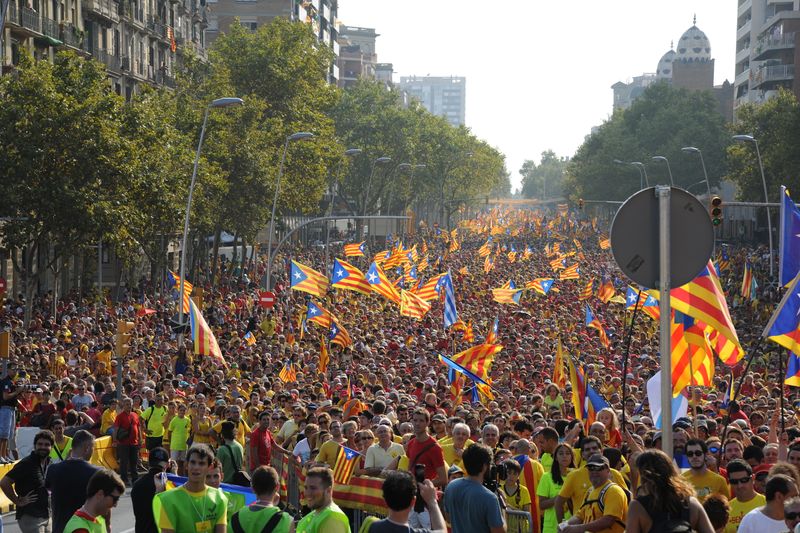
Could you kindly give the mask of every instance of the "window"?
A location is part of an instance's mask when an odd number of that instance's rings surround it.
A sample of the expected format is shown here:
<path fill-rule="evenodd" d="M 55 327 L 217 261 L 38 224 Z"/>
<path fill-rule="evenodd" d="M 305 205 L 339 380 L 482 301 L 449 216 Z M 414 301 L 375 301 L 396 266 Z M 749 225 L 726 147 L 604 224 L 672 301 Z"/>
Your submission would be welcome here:
<path fill-rule="evenodd" d="M 251 31 L 256 31 L 258 26 L 257 20 L 254 18 L 241 18 L 240 21 L 241 26 Z"/>

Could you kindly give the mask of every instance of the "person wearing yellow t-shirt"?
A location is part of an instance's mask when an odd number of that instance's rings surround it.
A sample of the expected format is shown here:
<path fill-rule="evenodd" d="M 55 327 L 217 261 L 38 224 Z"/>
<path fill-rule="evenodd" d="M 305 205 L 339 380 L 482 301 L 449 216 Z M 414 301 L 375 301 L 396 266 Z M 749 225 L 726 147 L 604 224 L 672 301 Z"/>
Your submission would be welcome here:
<path fill-rule="evenodd" d="M 110 436 L 110 431 L 114 424 L 117 414 L 117 399 L 111 399 L 106 409 L 103 411 L 101 419 L 101 426 L 100 431 L 101 435 L 109 434 Z"/>
<path fill-rule="evenodd" d="M 528 489 L 520 484 L 519 480 L 522 470 L 519 463 L 514 460 L 507 460 L 502 463 L 506 467 L 507 475 L 506 479 L 502 486 L 505 501 L 509 509 L 517 511 L 527 512 L 531 512 L 531 497 Z M 507 517 L 507 531 L 510 533 L 520 533 L 530 531 L 530 526 L 527 518 L 515 515 Z"/>
<path fill-rule="evenodd" d="M 157 395 L 154 404 L 143 411 L 141 417 L 146 429 L 146 447 L 148 451 L 162 446 L 165 429 L 165 422 L 168 410 L 164 405 L 164 399 L 162 395 Z"/>
<path fill-rule="evenodd" d="M 112 349 L 111 345 L 107 343 L 103 347 L 101 351 L 97 352 L 96 356 L 95 356 L 98 363 L 101 362 L 105 364 L 105 369 L 110 369 L 111 365 L 112 353 Z"/>
<path fill-rule="evenodd" d="M 602 448 L 599 438 L 592 436 L 586 436 L 581 443 L 581 455 L 584 465 L 570 472 L 565 479 L 562 487 L 555 501 L 557 524 L 563 520 L 565 504 L 571 500 L 573 515 L 581 507 L 587 492 L 592 486 L 590 473 L 586 463 L 589 458 L 601 453 Z M 623 476 L 616 470 L 612 468 L 610 472 L 610 480 L 622 487 L 626 486 Z"/>
<path fill-rule="evenodd" d="M 690 439 L 686 442 L 685 449 L 687 458 L 691 468 L 682 475 L 694 486 L 698 500 L 702 503 L 710 494 L 718 493 L 726 497 L 730 497 L 730 491 L 726 480 L 721 476 L 708 469 L 706 463 L 706 455 L 708 452 L 708 448 L 705 442 L 699 439 Z"/>
<path fill-rule="evenodd" d="M 725 533 L 736 533 L 743 518 L 747 514 L 753 509 L 764 506 L 766 502 L 765 496 L 756 492 L 754 488 L 752 468 L 748 463 L 740 459 L 734 459 L 727 464 L 727 471 L 728 479 L 734 498 L 729 503 L 730 507 L 729 518 L 727 525 L 725 529 Z"/>
<path fill-rule="evenodd" d="M 598 453 L 591 456 L 586 462 L 586 469 L 588 470 L 592 488 L 588 490 L 574 516 L 568 520 L 565 528 L 560 529 L 560 533 L 582 533 L 589 531 L 596 533 L 624 533 L 628 509 L 628 502 L 625 490 L 611 480 L 611 470 L 608 459 Z"/>
<path fill-rule="evenodd" d="M 231 405 L 228 410 L 228 416 L 226 420 L 233 422 L 237 429 L 235 440 L 245 449 L 247 449 L 246 440 L 252 431 L 249 425 L 241 417 L 241 409 L 236 405 Z M 222 425 L 225 420 L 221 420 L 212 428 L 216 435 L 219 436 L 221 432 Z M 217 441 L 221 443 L 222 439 L 218 437 Z"/>
<path fill-rule="evenodd" d="M 471 433 L 469 426 L 463 423 L 458 423 L 453 427 L 452 434 L 452 443 L 442 445 L 442 449 L 445 461 L 451 466 L 458 466 L 462 471 L 466 471 L 463 463 L 462 456 L 464 450 L 474 443 L 469 437 Z"/>

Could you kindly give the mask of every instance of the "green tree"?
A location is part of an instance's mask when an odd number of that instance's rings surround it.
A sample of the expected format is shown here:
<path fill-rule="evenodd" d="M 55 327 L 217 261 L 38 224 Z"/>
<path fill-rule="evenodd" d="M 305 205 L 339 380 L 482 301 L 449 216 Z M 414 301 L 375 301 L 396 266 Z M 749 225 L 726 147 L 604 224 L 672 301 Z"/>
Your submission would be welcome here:
<path fill-rule="evenodd" d="M 122 200 L 124 190 L 132 175 L 128 159 L 132 152 L 130 141 L 120 134 L 123 100 L 110 91 L 104 66 L 96 62 L 85 60 L 72 53 L 60 52 L 53 63 L 37 61 L 23 54 L 16 75 L 0 77 L 0 147 L 0 187 L 3 191 L 2 215 L 9 218 L 0 228 L 0 240 L 7 249 L 21 251 L 21 259 L 12 253 L 15 269 L 22 277 L 28 304 L 26 319 L 30 319 L 32 297 L 44 270 L 88 244 L 96 244 L 100 238 L 110 238 L 120 229 L 119 222 L 129 208 Z M 39 263 L 43 256 L 46 264 Z"/>
<path fill-rule="evenodd" d="M 569 159 L 558 157 L 553 150 L 542 151 L 540 162 L 538 166 L 533 160 L 526 160 L 519 172 L 522 176 L 522 182 L 521 195 L 526 198 L 537 198 L 558 197 L 562 195 L 562 186 L 563 178 Z"/>
<path fill-rule="evenodd" d="M 564 189 L 572 199 L 579 197 L 597 200 L 622 200 L 639 189 L 640 179 L 638 172 L 634 167 L 616 164 L 613 160 L 638 161 L 646 163 L 650 184 L 670 184 L 667 168 L 663 162 L 652 161 L 651 157 L 657 155 L 665 156 L 669 161 L 676 186 L 690 188 L 693 193 L 702 192 L 702 187 L 691 187 L 704 179 L 698 155 L 682 153 L 681 148 L 691 146 L 699 148 L 704 157 L 710 183 L 713 188 L 726 173 L 725 149 L 731 141 L 724 119 L 717 109 L 717 102 L 710 91 L 690 91 L 674 88 L 664 83 L 657 83 L 650 86 L 629 109 L 617 112 L 585 140 L 567 166 Z"/>
<path fill-rule="evenodd" d="M 780 202 L 780 186 L 785 185 L 794 193 L 795 201 L 800 190 L 800 175 L 796 172 L 800 165 L 800 149 L 797 141 L 800 137 L 800 107 L 795 96 L 790 91 L 782 90 L 777 95 L 760 105 L 747 104 L 737 110 L 737 122 L 732 127 L 732 134 L 751 134 L 757 140 L 763 163 L 765 177 L 770 202 Z M 752 143 L 734 143 L 728 147 L 729 178 L 737 184 L 738 195 L 741 200 L 763 201 L 763 185 L 755 148 Z"/>

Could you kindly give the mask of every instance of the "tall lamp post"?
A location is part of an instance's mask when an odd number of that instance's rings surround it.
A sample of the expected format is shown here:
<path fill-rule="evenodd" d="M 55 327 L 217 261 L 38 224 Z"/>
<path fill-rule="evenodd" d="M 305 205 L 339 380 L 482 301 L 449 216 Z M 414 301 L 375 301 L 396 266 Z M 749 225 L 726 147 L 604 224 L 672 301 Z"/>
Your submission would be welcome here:
<path fill-rule="evenodd" d="M 646 167 L 643 162 L 635 161 L 631 161 L 630 164 L 637 167 L 642 173 L 645 181 L 645 185 L 650 188 Z"/>
<path fill-rule="evenodd" d="M 190 213 L 200 157 L 209 113 L 212 108 L 225 108 L 244 105 L 243 99 L 236 97 L 224 97 L 213 100 L 206 108 L 202 125 L 188 194 L 187 205 L 185 213 L 180 259 L 179 306 L 179 311 L 178 324 L 183 327 L 184 315 L 183 303 L 184 287 L 184 282 L 186 274 L 186 255 Z"/>
<path fill-rule="evenodd" d="M 341 162 L 337 165 L 337 170 L 334 176 L 334 182 L 332 185 L 331 198 L 327 216 L 333 215 L 333 209 L 337 191 L 338 189 L 338 177 L 341 166 Z M 325 256 L 325 260 L 326 274 L 328 269 L 330 234 L 330 223 L 326 222 Z M 358 148 L 352 148 L 345 150 L 344 155 L 348 157 L 354 157 L 361 154 L 363 151 Z"/>
<path fill-rule="evenodd" d="M 667 158 L 663 156 L 658 155 L 656 156 L 652 156 L 651 159 L 655 161 L 661 161 L 665 163 L 666 163 L 670 180 L 671 187 L 672 186 L 674 186 L 674 181 L 669 162 Z"/>
<path fill-rule="evenodd" d="M 362 216 L 366 216 L 371 186 L 377 164 L 384 164 L 392 161 L 391 157 L 383 156 L 379 157 L 372 162 L 372 166 L 370 174 L 368 181 L 364 203 L 362 211 Z M 368 222 L 365 220 L 366 225 L 367 223 L 367 228 L 369 228 Z"/>
<path fill-rule="evenodd" d="M 272 243 L 274 231 L 274 226 L 278 196 L 280 191 L 280 187 L 284 164 L 288 148 L 290 142 L 313 138 L 315 134 L 308 132 L 297 132 L 286 137 L 278 174 L 274 195 L 269 228 L 268 245 L 268 258 L 266 280 L 266 289 L 270 291 L 271 287 L 272 253 Z"/>
<path fill-rule="evenodd" d="M 699 155 L 704 176 L 704 179 L 707 187 L 708 201 L 711 202 L 711 194 L 707 171 L 702 153 L 701 149 L 691 146 L 681 148 L 681 151 L 685 153 L 695 153 Z"/>
<path fill-rule="evenodd" d="M 633 166 L 637 169 L 640 176 L 640 190 L 644 188 L 644 175 L 642 171 L 643 166 L 636 165 L 632 162 L 623 161 L 618 159 L 614 159 L 613 162 L 620 165 L 628 165 Z"/>
<path fill-rule="evenodd" d="M 765 203 L 769 204 L 768 194 L 763 164 L 758 143 L 756 139 L 751 135 L 734 135 L 733 140 L 740 142 L 748 142 L 754 144 L 756 150 L 761 176 L 764 193 Z M 770 277 L 774 282 L 774 265 L 772 228 L 769 210 L 769 206 L 766 206 L 770 254 Z"/>

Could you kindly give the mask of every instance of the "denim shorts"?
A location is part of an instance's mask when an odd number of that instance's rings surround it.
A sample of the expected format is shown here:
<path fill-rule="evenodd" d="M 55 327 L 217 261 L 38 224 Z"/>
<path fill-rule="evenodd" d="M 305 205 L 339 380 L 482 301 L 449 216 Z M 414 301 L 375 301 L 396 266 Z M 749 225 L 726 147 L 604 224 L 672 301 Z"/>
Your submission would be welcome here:
<path fill-rule="evenodd" d="M 10 440 L 12 437 L 15 424 L 15 411 L 14 407 L 4 406 L 0 408 L 0 439 Z"/>

